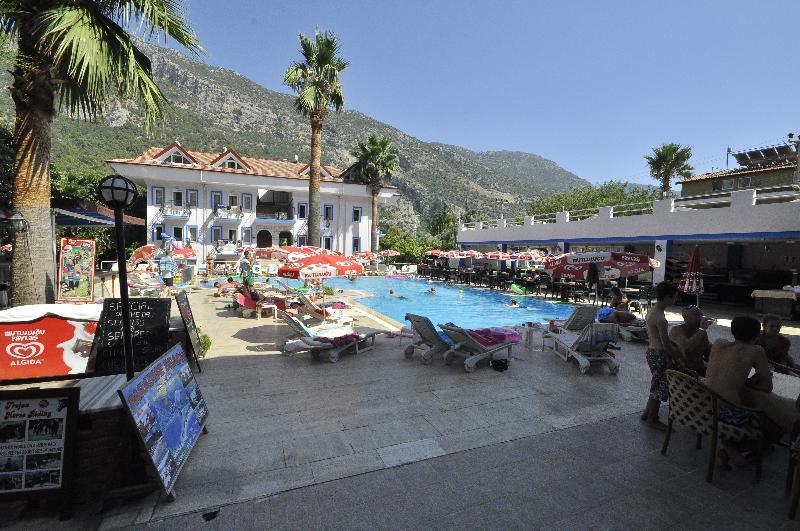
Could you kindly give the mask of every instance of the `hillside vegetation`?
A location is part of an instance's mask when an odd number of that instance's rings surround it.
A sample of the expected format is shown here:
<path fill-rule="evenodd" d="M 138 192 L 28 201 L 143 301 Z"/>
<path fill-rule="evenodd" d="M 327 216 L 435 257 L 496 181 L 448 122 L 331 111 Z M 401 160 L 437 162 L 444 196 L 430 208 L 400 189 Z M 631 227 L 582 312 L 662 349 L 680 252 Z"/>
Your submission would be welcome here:
<path fill-rule="evenodd" d="M 269 90 L 230 70 L 210 66 L 187 57 L 177 51 L 145 45 L 152 60 L 155 77 L 173 106 L 161 132 L 152 138 L 145 135 L 138 109 L 132 105 L 116 104 L 105 110 L 103 119 L 95 124 L 60 116 L 54 124 L 53 164 L 64 171 L 77 172 L 87 170 L 107 172 L 109 168 L 102 162 L 110 158 L 134 156 L 150 145 L 165 145 L 176 139 L 194 150 L 220 150 L 227 145 L 246 155 L 292 159 L 297 154 L 302 161 L 308 158 L 310 127 L 294 110 L 292 96 Z M 498 212 L 498 200 L 506 200 L 505 214 L 522 214 L 531 201 L 555 193 L 588 186 L 588 182 L 562 168 L 554 162 L 531 153 L 505 151 L 477 152 L 445 144 L 425 142 L 354 110 L 329 117 L 323 135 L 323 163 L 346 167 L 354 160 L 350 153 L 357 142 L 372 133 L 385 135 L 401 150 L 400 170 L 392 180 L 410 203 L 386 213 L 387 220 L 407 221 L 410 208 L 423 218 L 428 218 L 446 203 L 459 212 L 466 208 L 484 210 L 492 215 Z M 8 124 L 13 123 L 13 103 L 5 90 L 0 99 L 0 118 Z M 10 81 L 9 75 L 3 74 L 4 86 Z"/>

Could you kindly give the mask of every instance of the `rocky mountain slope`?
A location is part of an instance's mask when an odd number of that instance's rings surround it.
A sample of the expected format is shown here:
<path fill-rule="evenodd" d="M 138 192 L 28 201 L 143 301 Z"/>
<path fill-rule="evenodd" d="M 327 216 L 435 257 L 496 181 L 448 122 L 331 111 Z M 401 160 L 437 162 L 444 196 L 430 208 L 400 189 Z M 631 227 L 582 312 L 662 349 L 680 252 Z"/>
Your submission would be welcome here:
<path fill-rule="evenodd" d="M 194 149 L 221 150 L 223 146 L 232 147 L 243 154 L 292 159 L 296 153 L 303 161 L 309 152 L 310 126 L 294 111 L 292 96 L 268 90 L 237 73 L 223 68 L 213 67 L 187 57 L 176 51 L 147 45 L 156 80 L 174 106 L 163 128 L 155 137 L 148 137 L 141 128 L 140 113 L 135 105 L 116 103 L 106 110 L 104 117 L 94 124 L 61 116 L 54 125 L 54 163 L 65 170 L 97 169 L 107 171 L 103 161 L 109 158 L 134 155 L 150 145 L 165 145 L 175 139 Z M 588 185 L 586 181 L 546 159 L 530 153 L 504 151 L 476 152 L 450 145 L 425 142 L 352 109 L 329 118 L 323 134 L 323 163 L 345 167 L 353 161 L 350 153 L 357 141 L 372 133 L 385 134 L 401 151 L 401 169 L 393 180 L 423 219 L 444 202 L 459 210 L 467 206 L 495 214 L 499 200 L 507 200 L 506 214 L 521 212 L 526 202 L 538 196 Z M 11 122 L 14 113 L 10 97 L 6 91 L 0 99 L 0 118 Z"/>

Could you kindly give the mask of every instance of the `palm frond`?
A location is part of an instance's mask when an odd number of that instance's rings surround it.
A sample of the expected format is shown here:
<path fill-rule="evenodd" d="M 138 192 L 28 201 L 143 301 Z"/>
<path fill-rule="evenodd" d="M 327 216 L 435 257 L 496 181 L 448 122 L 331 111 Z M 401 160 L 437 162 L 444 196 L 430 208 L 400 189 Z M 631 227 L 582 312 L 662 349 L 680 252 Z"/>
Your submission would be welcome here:
<path fill-rule="evenodd" d="M 179 0 L 96 0 L 90 3 L 97 5 L 97 9 L 130 33 L 147 40 L 157 39 L 166 44 L 170 37 L 193 54 L 200 54 L 204 51 L 193 29 L 189 24 L 183 8 L 183 2 Z M 88 4 L 90 0 L 83 0 Z"/>
<path fill-rule="evenodd" d="M 161 117 L 166 100 L 152 77 L 150 59 L 136 47 L 131 36 L 120 25 L 92 6 L 63 5 L 42 13 L 35 28 L 40 50 L 51 59 L 62 82 L 61 101 L 70 112 L 79 113 L 91 119 L 100 112 L 110 93 L 115 92 L 122 98 L 140 100 L 144 105 L 147 126 L 150 130 Z"/>

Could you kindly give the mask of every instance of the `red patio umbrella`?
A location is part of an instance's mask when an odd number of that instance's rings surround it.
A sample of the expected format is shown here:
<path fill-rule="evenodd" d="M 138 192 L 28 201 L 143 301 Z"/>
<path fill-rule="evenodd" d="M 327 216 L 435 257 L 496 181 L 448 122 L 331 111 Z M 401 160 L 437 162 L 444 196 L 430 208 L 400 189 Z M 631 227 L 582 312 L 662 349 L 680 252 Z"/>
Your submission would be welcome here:
<path fill-rule="evenodd" d="M 485 257 L 486 259 L 495 260 L 507 260 L 511 259 L 511 254 L 506 252 L 498 251 L 493 251 L 486 254 Z"/>
<path fill-rule="evenodd" d="M 546 258 L 544 262 L 544 269 L 552 278 L 573 279 L 578 279 L 582 280 L 587 278 L 591 264 L 597 264 L 600 268 L 599 279 L 613 279 L 624 278 L 648 272 L 653 267 L 658 267 L 659 262 L 643 254 L 608 252 L 583 252 L 579 253 L 570 253 Z"/>
<path fill-rule="evenodd" d="M 685 271 L 682 275 L 679 285 L 679 289 L 685 293 L 696 295 L 697 304 L 699 307 L 699 294 L 704 293 L 702 274 L 700 270 L 700 257 L 699 246 L 695 246 L 692 255 Z"/>
<path fill-rule="evenodd" d="M 387 249 L 385 250 L 384 250 L 379 253 L 381 256 L 388 257 L 399 256 L 401 253 L 395 250 L 391 249 Z"/>
<path fill-rule="evenodd" d="M 445 254 L 445 252 L 437 249 L 432 249 L 434 250 L 427 251 L 425 254 L 428 256 L 432 256 L 437 257 L 443 254 Z"/>
<path fill-rule="evenodd" d="M 321 279 L 339 276 L 361 275 L 364 274 L 364 268 L 358 261 L 346 259 L 342 257 L 331 255 L 311 255 L 292 261 L 286 263 L 278 269 L 278 277 L 297 279 Z"/>
<path fill-rule="evenodd" d="M 535 253 L 528 251 L 524 251 L 519 253 L 512 255 L 513 258 L 521 260 L 543 262 L 544 258 L 541 254 Z"/>

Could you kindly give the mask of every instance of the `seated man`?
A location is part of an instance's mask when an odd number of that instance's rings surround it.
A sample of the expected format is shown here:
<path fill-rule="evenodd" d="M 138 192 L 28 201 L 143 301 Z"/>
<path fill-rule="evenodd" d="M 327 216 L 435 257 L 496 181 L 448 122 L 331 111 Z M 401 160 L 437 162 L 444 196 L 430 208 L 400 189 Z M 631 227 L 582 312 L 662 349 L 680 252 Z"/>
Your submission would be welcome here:
<path fill-rule="evenodd" d="M 771 394 L 772 386 L 772 377 L 766 355 L 762 347 L 755 345 L 760 329 L 760 323 L 752 317 L 740 316 L 734 318 L 731 323 L 731 331 L 736 341 L 717 340 L 712 347 L 706 372 L 706 382 L 709 387 L 727 401 L 735 405 L 751 405 L 751 401 L 747 400 L 747 389 L 752 388 L 764 395 Z M 749 412 L 736 411 L 721 405 L 719 412 L 719 421 L 738 426 L 758 422 Z M 736 445 L 722 441 L 724 452 L 720 452 L 724 458 L 730 457 L 739 467 L 747 464 L 739 452 Z M 755 375 L 749 376 L 751 369 L 755 369 Z"/>
<path fill-rule="evenodd" d="M 766 352 L 768 360 L 773 363 L 790 368 L 794 368 L 794 363 L 789 355 L 789 351 L 791 344 L 788 338 L 780 333 L 782 323 L 780 317 L 769 314 L 764 316 L 762 322 L 763 330 L 756 341 L 756 344 L 762 347 Z M 780 372 L 788 372 L 784 370 Z"/>
<path fill-rule="evenodd" d="M 684 308 L 682 315 L 685 323 L 673 327 L 669 333 L 669 338 L 683 350 L 685 367 L 704 377 L 706 372 L 704 361 L 708 359 L 711 348 L 706 331 L 712 321 L 706 318 L 697 306 L 692 305 Z"/>

